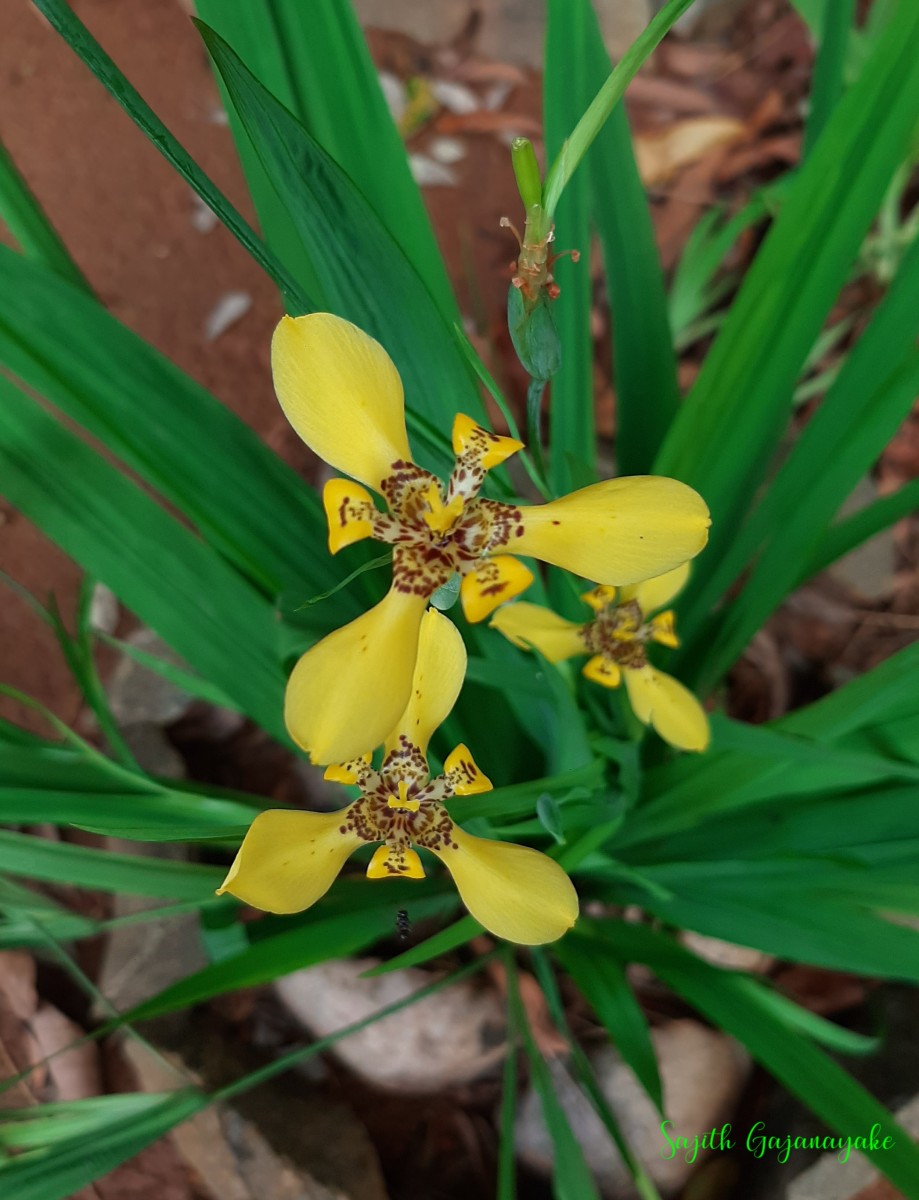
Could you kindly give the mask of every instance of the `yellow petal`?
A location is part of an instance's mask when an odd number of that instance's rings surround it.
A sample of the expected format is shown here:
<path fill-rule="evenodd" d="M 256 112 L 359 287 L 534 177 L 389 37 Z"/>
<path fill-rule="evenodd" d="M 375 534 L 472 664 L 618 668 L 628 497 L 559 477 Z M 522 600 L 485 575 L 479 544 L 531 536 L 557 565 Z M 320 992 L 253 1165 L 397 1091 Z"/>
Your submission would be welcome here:
<path fill-rule="evenodd" d="M 308 446 L 329 464 L 377 490 L 395 461 L 412 459 L 405 426 L 403 390 L 398 371 L 381 345 L 353 324 L 329 313 L 317 313 L 295 318 L 284 316 L 276 329 L 272 343 L 272 368 L 277 396 L 289 421 Z"/>
<path fill-rule="evenodd" d="M 372 758 L 372 754 L 368 752 L 358 758 L 342 763 L 329 765 L 323 775 L 324 780 L 350 785 L 355 785 L 359 783 L 361 777 L 368 771 Z"/>
<path fill-rule="evenodd" d="M 484 560 L 462 578 L 460 592 L 461 602 L 465 618 L 473 624 L 486 618 L 500 605 L 514 598 L 526 589 L 533 581 L 533 573 L 517 559 L 509 555 L 498 555 Z"/>
<path fill-rule="evenodd" d="M 328 524 L 329 536 L 328 542 L 330 553 L 335 554 L 343 547 L 372 536 L 373 532 L 372 518 L 377 510 L 368 491 L 352 481 L 336 478 L 327 481 L 323 489 L 323 504 Z"/>
<path fill-rule="evenodd" d="M 367 869 L 367 877 L 373 880 L 387 878 L 402 878 L 421 879 L 425 877 L 423 866 L 417 853 L 409 847 L 391 846 L 384 844 L 377 849 Z"/>
<path fill-rule="evenodd" d="M 672 610 L 667 610 L 654 616 L 649 623 L 652 640 L 670 648 L 677 648 L 680 643 L 675 631 L 675 617 Z"/>
<path fill-rule="evenodd" d="M 384 757 L 399 743 L 400 735 L 404 736 L 424 754 L 432 734 L 451 712 L 465 677 L 467 657 L 462 637 L 452 621 L 431 607 L 423 616 L 409 701 L 398 722 L 386 737 Z"/>
<path fill-rule="evenodd" d="M 249 905 L 272 913 L 283 914 L 299 912 L 311 906 L 325 894 L 339 873 L 346 859 L 362 842 L 354 833 L 342 833 L 341 828 L 348 809 L 330 813 L 271 810 L 260 814 L 253 822 L 218 894 L 228 892 Z"/>
<path fill-rule="evenodd" d="M 290 676 L 285 697 L 285 721 L 291 737 L 318 764 L 345 763 L 380 745 L 393 729 L 409 702 L 422 616 L 427 602 L 425 597 L 392 589 L 383 600 L 356 620 L 325 637 L 302 656 Z"/>
<path fill-rule="evenodd" d="M 488 777 L 479 769 L 466 745 L 460 742 L 448 756 L 444 765 L 444 774 L 448 778 L 454 795 L 464 796 L 483 793 L 492 790 L 493 785 Z"/>
<path fill-rule="evenodd" d="M 681 591 L 688 579 L 691 569 L 691 563 L 685 562 L 673 570 L 639 583 L 623 588 L 620 598 L 621 604 L 632 599 L 636 600 L 644 615 L 648 615 L 665 606 Z"/>
<path fill-rule="evenodd" d="M 600 612 L 615 601 L 617 593 L 617 588 L 606 585 L 600 585 L 582 594 L 580 598 L 596 612 Z"/>
<path fill-rule="evenodd" d="M 520 602 L 500 608 L 489 625 L 497 629 L 514 644 L 523 649 L 536 648 L 551 662 L 558 662 L 573 656 L 587 653 L 587 647 L 580 634 L 580 626 L 565 619 L 544 607 L 526 602 Z"/>
<path fill-rule="evenodd" d="M 708 746 L 710 738 L 709 723 L 705 712 L 695 695 L 673 677 L 648 666 L 638 670 L 626 669 L 624 673 L 629 699 L 636 716 L 645 724 L 651 724 L 662 738 L 681 750 L 702 751 Z"/>
<path fill-rule="evenodd" d="M 475 837 L 454 826 L 451 848 L 433 849 L 451 872 L 463 902 L 473 917 L 496 936 L 522 945 L 539 945 L 557 940 L 575 923 L 579 910 L 577 894 L 568 876 L 556 862 L 538 851 L 512 844 Z"/>
<path fill-rule="evenodd" d="M 697 492 L 675 480 L 650 475 L 607 480 L 539 506 L 521 508 L 522 536 L 509 540 L 507 549 L 560 566 L 586 578 L 618 587 L 665 573 L 697 554 L 706 544 L 710 520 L 707 507 Z"/>
<path fill-rule="evenodd" d="M 590 680 L 608 688 L 615 688 L 620 685 L 622 671 L 616 662 L 601 655 L 596 655 L 589 660 L 582 670 L 582 674 Z"/>
<path fill-rule="evenodd" d="M 497 435 L 483 428 L 465 414 L 457 413 L 454 422 L 452 433 L 452 448 L 457 457 L 473 451 L 477 460 L 485 470 L 489 470 L 503 462 L 523 448 L 524 443 L 516 439 Z"/>

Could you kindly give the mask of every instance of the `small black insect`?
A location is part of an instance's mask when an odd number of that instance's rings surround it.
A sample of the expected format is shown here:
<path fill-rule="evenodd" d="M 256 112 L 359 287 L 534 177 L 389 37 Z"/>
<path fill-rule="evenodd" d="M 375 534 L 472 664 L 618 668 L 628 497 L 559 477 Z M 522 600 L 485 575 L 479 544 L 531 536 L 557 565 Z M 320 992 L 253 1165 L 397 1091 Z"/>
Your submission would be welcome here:
<path fill-rule="evenodd" d="M 400 941 L 408 941 L 412 930 L 412 926 L 406 909 L 399 909 L 396 915 L 396 927 L 397 935 Z"/>

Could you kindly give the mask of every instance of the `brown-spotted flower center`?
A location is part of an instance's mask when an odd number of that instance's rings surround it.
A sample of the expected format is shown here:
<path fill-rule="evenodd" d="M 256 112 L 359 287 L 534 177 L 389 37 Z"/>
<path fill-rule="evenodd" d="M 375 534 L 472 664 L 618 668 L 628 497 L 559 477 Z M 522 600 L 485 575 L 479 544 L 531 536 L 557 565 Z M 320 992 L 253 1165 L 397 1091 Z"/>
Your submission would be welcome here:
<path fill-rule="evenodd" d="M 662 608 L 680 591 L 688 578 L 689 563 L 670 572 L 619 590 L 602 585 L 581 596 L 594 609 L 595 617 L 585 624 L 574 623 L 541 606 L 520 602 L 502 609 L 494 617 L 491 624 L 522 649 L 534 647 L 552 662 L 587 654 L 591 655 L 582 672 L 586 677 L 606 687 L 615 688 L 624 680 L 632 709 L 641 722 L 652 725 L 667 742 L 681 749 L 701 751 L 707 747 L 710 737 L 708 719 L 698 700 L 682 683 L 654 667 L 648 658 L 648 643 L 655 642 L 670 647 L 678 646 L 672 610 Z"/>
<path fill-rule="evenodd" d="M 524 533 L 520 508 L 477 496 L 488 471 L 521 449 L 521 442 L 489 432 L 461 413 L 454 420 L 453 447 L 457 459 L 446 486 L 430 473 L 409 460 L 396 460 L 379 486 L 389 510 L 381 513 L 368 490 L 349 480 L 335 478 L 327 483 L 322 497 L 329 527 L 329 545 L 332 553 L 367 536 L 394 546 L 393 587 L 400 592 L 429 597 L 456 573 L 461 575 L 461 599 L 466 617 L 475 622 L 487 617 L 497 606 L 522 592 L 532 581 L 532 573 L 515 557 L 493 553 Z"/>

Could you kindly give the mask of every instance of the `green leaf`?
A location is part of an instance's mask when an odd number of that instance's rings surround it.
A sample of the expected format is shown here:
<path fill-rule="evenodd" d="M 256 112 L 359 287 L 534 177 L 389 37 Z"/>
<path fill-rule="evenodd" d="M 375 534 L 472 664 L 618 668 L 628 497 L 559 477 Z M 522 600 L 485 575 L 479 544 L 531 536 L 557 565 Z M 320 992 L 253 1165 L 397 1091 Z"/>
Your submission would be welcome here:
<path fill-rule="evenodd" d="M 106 891 L 165 898 L 204 900 L 212 898 L 224 875 L 222 869 L 143 856 L 120 854 L 8 831 L 0 831 L 0 870 L 45 881 Z"/>
<path fill-rule="evenodd" d="M 372 907 L 368 903 L 369 898 L 364 892 L 362 905 L 353 911 L 335 912 L 334 906 L 319 907 L 282 932 L 270 934 L 253 943 L 242 953 L 225 958 L 204 968 L 162 991 L 123 1016 L 122 1020 L 134 1022 L 181 1009 L 233 990 L 269 982 L 289 973 L 330 959 L 358 953 L 392 930 L 392 909 L 389 902 Z M 455 893 L 447 892 L 432 895 L 430 891 L 411 902 L 419 918 L 438 915 L 456 906 Z M 329 907 L 333 915 L 323 915 Z"/>
<path fill-rule="evenodd" d="M 672 427 L 654 469 L 698 487 L 713 510 L 712 538 L 705 559 L 708 571 L 730 546 L 787 425 L 793 390 L 802 366 L 849 271 L 892 176 L 904 154 L 919 117 L 919 8 L 910 0 L 901 0 L 895 15 L 857 81 L 835 109 L 810 157 L 793 182 L 781 211 L 747 274 L 727 319 Z"/>
<path fill-rule="evenodd" d="M 52 1153 L 29 1152 L 0 1164 L 0 1188 L 5 1196 L 19 1200 L 67 1200 L 88 1184 L 106 1174 L 119 1164 L 135 1155 L 208 1104 L 208 1098 L 196 1090 L 184 1089 L 171 1094 L 149 1097 L 152 1103 L 134 1112 L 130 1101 L 124 1105 L 116 1121 L 97 1109 L 94 1113 L 95 1123 L 91 1134 L 79 1133 L 55 1142 Z"/>
<path fill-rule="evenodd" d="M 841 519 L 826 529 L 810 560 L 801 572 L 799 583 L 817 574 L 874 536 L 915 511 L 919 506 L 919 478 L 901 486 L 896 492 L 879 499 L 849 516 Z"/>
<path fill-rule="evenodd" d="M 547 173 L 544 189 L 544 206 L 551 220 L 554 215 L 559 199 L 572 175 L 616 105 L 621 100 L 630 81 L 679 17 L 691 4 L 693 0 L 668 0 L 618 62 L 580 119 Z"/>
<path fill-rule="evenodd" d="M 315 139 L 357 185 L 419 273 L 444 315 L 453 321 L 456 314 L 455 301 L 419 188 L 415 184 L 399 132 L 393 123 L 375 67 L 349 0 L 313 0 L 307 8 L 298 0 L 266 0 L 252 5 L 228 5 L 220 0 L 197 0 L 197 12 L 249 65 L 258 81 L 293 113 Z M 269 195 L 279 204 L 267 176 L 253 176 L 253 169 L 260 166 L 245 136 L 240 137 L 233 129 L 268 242 L 275 246 L 276 208 L 264 208 Z M 292 229 L 293 239 L 284 239 L 285 248 L 298 238 Z"/>
<path fill-rule="evenodd" d="M 187 516 L 212 545 L 270 594 L 285 587 L 314 590 L 335 585 L 338 576 L 325 547 L 325 523 L 318 497 L 237 416 L 160 354 L 112 317 L 94 299 L 62 283 L 51 271 L 0 246 L 0 357 L 6 366 L 100 440 Z"/>
<path fill-rule="evenodd" d="M 615 1047 L 629 1066 L 657 1109 L 663 1113 L 663 1095 L 656 1057 L 646 1018 L 629 984 L 624 971 L 616 961 L 587 950 L 581 941 L 565 938 L 552 948 L 552 952 L 589 1002 L 610 1036 Z"/>
<path fill-rule="evenodd" d="M 107 584 L 120 599 L 267 731 L 286 741 L 281 710 L 284 682 L 277 653 L 276 630 L 271 606 L 211 549 L 5 378 L 0 377 L 0 472 L 6 497 L 93 575 Z"/>
<path fill-rule="evenodd" d="M 158 118 L 64 0 L 35 0 L 36 7 L 82 60 L 149 139 L 266 272 L 277 284 L 295 312 L 310 312 L 316 307 L 287 269 L 272 253 L 233 206 Z"/>
<path fill-rule="evenodd" d="M 0 217 L 26 255 L 44 264 L 62 278 L 76 286 L 88 290 L 87 282 L 15 165 L 4 144 L 0 140 Z"/>
<path fill-rule="evenodd" d="M 553 302 L 542 292 L 539 305 L 552 315 L 559 349 L 550 396 L 550 482 L 556 494 L 568 492 L 575 486 L 570 462 L 586 464 L 592 482 L 596 477 L 596 453 L 593 372 L 593 349 L 590 328 L 592 289 L 590 274 L 590 179 L 585 171 L 567 185 L 554 213 L 555 235 L 564 249 L 580 250 L 580 262 L 564 257 L 551 267 L 562 294 Z M 543 106 L 547 157 L 560 152 L 565 136 L 590 102 L 592 79 L 586 79 L 581 71 L 571 72 L 571 63 L 581 57 L 572 53 L 571 38 L 578 39 L 589 3 L 550 0 L 547 9 Z"/>
<path fill-rule="evenodd" d="M 809 154 L 843 93 L 845 71 L 849 42 L 856 16 L 856 0 L 838 0 L 823 7 L 819 48 L 814 68 L 808 114 L 805 127 L 804 154 Z"/>
<path fill-rule="evenodd" d="M 419 276 L 355 185 L 291 114 L 264 89 L 224 41 L 200 22 L 199 28 L 235 108 L 311 256 L 333 310 L 375 336 L 392 356 L 406 387 L 408 415 L 414 432 L 424 439 L 421 463 L 444 470 L 450 466 L 446 428 L 458 410 L 485 421 L 484 406 L 450 329 Z"/>
<path fill-rule="evenodd" d="M 620 474 L 647 473 L 679 403 L 676 361 L 671 333 L 663 275 L 646 193 L 636 165 L 627 115 L 621 102 L 617 104 L 587 155 L 585 167 L 590 191 L 590 213 L 601 243 L 612 318 L 613 366 L 616 397 L 616 455 Z M 563 26 L 576 35 L 567 41 L 568 61 L 583 63 L 583 73 L 591 88 L 599 85 L 610 70 L 610 62 L 593 8 L 586 0 L 580 0 L 568 9 L 583 11 L 583 20 Z M 574 90 L 569 77 L 568 94 Z"/>
<path fill-rule="evenodd" d="M 418 966 L 467 944 L 470 940 L 483 932 L 483 927 L 468 914 L 417 945 L 410 948 L 363 973 L 363 978 L 372 978 L 406 968 Z"/>

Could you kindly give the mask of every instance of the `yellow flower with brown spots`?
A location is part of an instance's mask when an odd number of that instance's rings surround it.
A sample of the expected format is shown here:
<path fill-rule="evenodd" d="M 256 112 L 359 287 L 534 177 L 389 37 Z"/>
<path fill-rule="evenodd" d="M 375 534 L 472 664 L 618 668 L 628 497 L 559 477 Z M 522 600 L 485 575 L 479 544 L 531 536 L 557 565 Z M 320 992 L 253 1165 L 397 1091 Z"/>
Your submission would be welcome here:
<path fill-rule="evenodd" d="M 490 623 L 521 649 L 534 647 L 552 662 L 590 653 L 591 657 L 582 670 L 586 677 L 610 689 L 618 686 L 623 678 L 634 714 L 645 724 L 650 724 L 669 744 L 684 750 L 702 751 L 710 744 L 709 721 L 699 701 L 682 683 L 649 664 L 646 648 L 650 641 L 675 648 L 678 644 L 672 610 L 660 611 L 683 587 L 689 575 L 689 563 L 661 576 L 619 589 L 601 585 L 581 597 L 593 608 L 596 617 L 584 624 L 574 623 L 540 606 L 521 602 L 500 610 Z"/>
<path fill-rule="evenodd" d="M 520 450 L 522 442 L 490 433 L 461 413 L 455 418 L 452 437 L 456 463 L 446 485 L 413 462 L 406 432 L 402 383 L 385 349 L 355 326 L 330 314 L 282 318 L 272 342 L 272 366 L 278 399 L 295 430 L 315 453 L 353 478 L 328 481 L 323 495 L 332 553 L 369 536 L 393 546 L 393 580 L 387 596 L 366 614 L 312 646 L 295 667 L 288 685 L 284 716 L 292 737 L 319 764 L 348 760 L 379 745 L 406 705 L 416 656 L 420 623 L 430 597 L 457 572 L 461 577 L 460 599 L 467 619 L 478 622 L 529 586 L 533 575 L 513 554 L 528 555 L 606 584 L 629 584 L 672 568 L 699 553 L 708 538 L 709 513 L 698 493 L 674 480 L 650 476 L 608 480 L 535 507 L 502 503 L 478 496 L 487 471 Z M 385 500 L 387 512 L 377 508 L 369 488 Z"/>
<path fill-rule="evenodd" d="M 469 912 L 491 932 L 510 941 L 533 945 L 554 941 L 573 925 L 578 915 L 578 898 L 570 879 L 554 860 L 532 848 L 471 836 L 454 823 L 443 801 L 492 789 L 463 744 L 448 756 L 441 774 L 432 779 L 425 756 L 430 736 L 452 710 L 466 671 L 466 652 L 459 632 L 447 618 L 431 608 L 423 616 L 409 702 L 398 723 L 386 739 L 381 767 L 373 769 L 370 754 L 327 769 L 325 777 L 360 786 L 362 795 L 348 807 L 333 813 L 272 810 L 256 817 L 219 892 L 229 892 L 250 905 L 276 913 L 294 913 L 310 907 L 326 893 L 351 853 L 363 844 L 380 843 L 366 871 L 369 878 L 423 878 L 424 868 L 415 846 L 432 852 L 448 867 Z"/>

